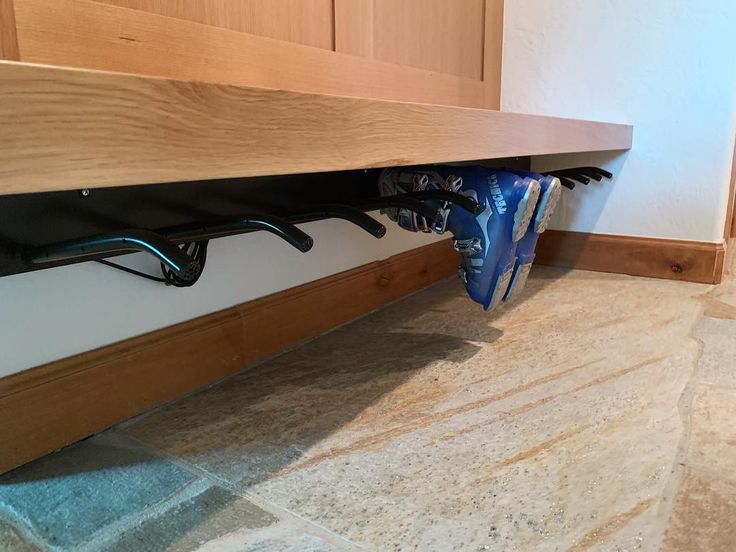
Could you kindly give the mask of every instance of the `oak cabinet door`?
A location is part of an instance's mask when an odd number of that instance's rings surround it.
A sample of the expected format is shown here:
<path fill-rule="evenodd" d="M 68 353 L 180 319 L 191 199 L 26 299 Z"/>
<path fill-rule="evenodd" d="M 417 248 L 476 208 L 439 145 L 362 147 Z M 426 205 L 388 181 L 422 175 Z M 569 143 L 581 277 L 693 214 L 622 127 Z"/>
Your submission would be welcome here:
<path fill-rule="evenodd" d="M 499 103 L 503 8 L 503 0 L 53 0 L 0 0 L 0 57 L 13 60 L 160 76 L 181 80 L 211 82 L 380 99 L 498 109 Z"/>

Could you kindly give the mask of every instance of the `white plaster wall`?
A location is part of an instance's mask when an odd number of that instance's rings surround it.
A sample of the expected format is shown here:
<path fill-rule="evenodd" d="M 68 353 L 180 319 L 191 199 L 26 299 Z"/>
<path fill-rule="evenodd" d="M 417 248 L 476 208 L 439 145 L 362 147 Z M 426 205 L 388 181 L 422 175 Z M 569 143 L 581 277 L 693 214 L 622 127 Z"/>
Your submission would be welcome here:
<path fill-rule="evenodd" d="M 386 217 L 372 213 L 387 226 L 387 235 L 379 240 L 347 222 L 334 220 L 299 225 L 316 240 L 311 252 L 303 254 L 273 235 L 261 232 L 215 240 L 210 243 L 206 270 L 196 286 L 182 289 L 168 288 L 91 262 L 0 279 L 0 377 L 196 317 L 402 252 L 438 240 L 438 236 L 411 233 L 400 229 Z M 157 266 L 141 255 L 130 255 L 125 264 L 157 273 Z"/>
<path fill-rule="evenodd" d="M 713 242 L 722 241 L 736 117 L 736 2 L 731 0 L 506 0 L 503 57 L 502 110 L 631 123 L 634 127 L 634 148 L 626 155 L 598 154 L 548 157 L 535 160 L 535 170 L 592 163 L 608 167 L 618 175 L 614 183 L 597 184 L 566 193 L 553 223 L 554 228 L 589 232 L 674 238 Z"/>

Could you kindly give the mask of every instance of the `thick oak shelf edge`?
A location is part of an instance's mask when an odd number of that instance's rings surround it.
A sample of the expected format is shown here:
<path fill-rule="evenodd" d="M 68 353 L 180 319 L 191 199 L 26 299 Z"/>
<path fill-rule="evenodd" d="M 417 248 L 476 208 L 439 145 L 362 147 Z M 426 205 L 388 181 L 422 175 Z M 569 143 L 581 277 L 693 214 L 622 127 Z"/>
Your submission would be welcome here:
<path fill-rule="evenodd" d="M 0 194 L 8 194 L 193 180 L 317 172 L 561 153 L 630 149 L 633 128 L 627 125 L 586 121 L 458 107 L 408 103 L 186 81 L 119 73 L 0 61 Z"/>

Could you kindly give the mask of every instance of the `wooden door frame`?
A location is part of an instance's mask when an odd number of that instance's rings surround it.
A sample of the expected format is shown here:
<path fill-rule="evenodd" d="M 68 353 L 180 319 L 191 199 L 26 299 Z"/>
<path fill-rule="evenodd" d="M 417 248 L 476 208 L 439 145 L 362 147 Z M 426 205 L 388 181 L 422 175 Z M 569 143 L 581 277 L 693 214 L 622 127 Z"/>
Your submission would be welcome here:
<path fill-rule="evenodd" d="M 732 166 L 729 193 L 724 231 L 724 239 L 727 243 L 729 239 L 736 239 L 736 138 L 734 144 L 734 154 L 732 160 Z"/>

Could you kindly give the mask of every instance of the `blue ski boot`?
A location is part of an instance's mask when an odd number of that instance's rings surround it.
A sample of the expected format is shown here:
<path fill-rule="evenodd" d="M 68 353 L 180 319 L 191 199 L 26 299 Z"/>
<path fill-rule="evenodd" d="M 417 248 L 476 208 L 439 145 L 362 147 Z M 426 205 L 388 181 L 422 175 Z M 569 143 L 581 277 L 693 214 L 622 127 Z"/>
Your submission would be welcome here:
<path fill-rule="evenodd" d="M 553 212 L 561 195 L 561 183 L 558 178 L 550 175 L 543 175 L 531 172 L 514 170 L 513 172 L 521 177 L 533 178 L 539 181 L 541 186 L 540 197 L 533 215 L 532 221 L 525 236 L 521 240 L 518 245 L 516 262 L 510 284 L 503 300 L 507 302 L 516 299 L 524 287 L 528 278 L 535 256 L 535 251 L 539 236 L 546 230 Z"/>
<path fill-rule="evenodd" d="M 495 309 L 499 305 L 509 286 L 515 264 L 517 244 L 527 232 L 540 192 L 540 184 L 532 178 L 520 177 L 511 173 L 478 167 L 472 167 L 463 176 L 463 182 L 459 192 L 474 199 L 486 209 L 479 215 L 474 216 L 460 209 L 451 209 L 446 226 L 455 236 L 454 247 L 463 256 L 459 274 L 471 298 L 482 305 L 485 310 Z"/>
<path fill-rule="evenodd" d="M 404 228 L 415 231 L 433 231 L 441 233 L 448 229 L 455 237 L 454 246 L 462 258 L 459 274 L 470 297 L 489 311 L 499 305 L 509 285 L 515 264 L 517 244 L 527 232 L 540 192 L 540 184 L 531 177 L 520 177 L 510 172 L 477 167 L 434 166 L 402 169 L 389 169 L 382 173 L 379 186 L 382 195 L 431 189 L 443 189 L 457 192 L 473 199 L 484 209 L 477 215 L 441 202 L 426 202 L 438 207 L 438 215 L 435 221 L 427 221 L 413 213 L 402 213 L 401 209 L 386 212 Z"/>

